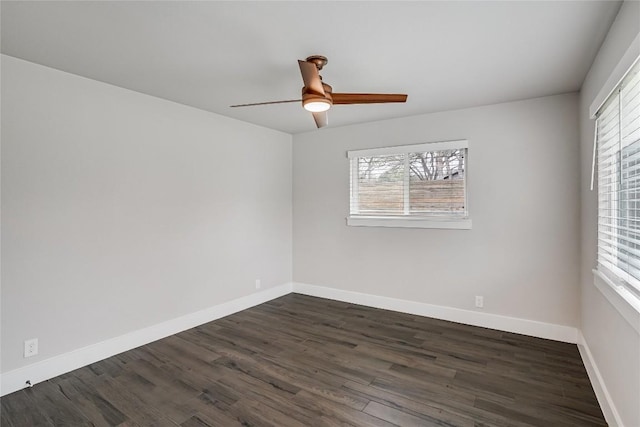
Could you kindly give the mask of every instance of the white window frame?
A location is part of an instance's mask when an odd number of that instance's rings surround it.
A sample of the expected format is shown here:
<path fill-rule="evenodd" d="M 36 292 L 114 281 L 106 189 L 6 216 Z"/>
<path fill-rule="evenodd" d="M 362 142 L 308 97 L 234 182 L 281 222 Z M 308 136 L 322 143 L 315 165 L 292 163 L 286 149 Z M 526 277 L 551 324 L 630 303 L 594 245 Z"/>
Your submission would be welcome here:
<path fill-rule="evenodd" d="M 358 189 L 358 162 L 353 160 L 362 157 L 393 155 L 398 155 L 417 152 L 423 152 L 456 149 L 466 149 L 464 189 L 465 197 L 465 215 L 448 215 L 428 216 L 408 215 L 409 207 L 409 198 L 407 193 L 409 189 L 409 168 L 405 166 L 404 204 L 405 216 L 399 215 L 389 216 L 373 215 L 369 216 L 348 214 L 347 219 L 347 225 L 352 226 L 414 228 L 455 229 L 471 229 L 472 222 L 469 216 L 468 193 L 468 171 L 469 145 L 468 140 L 457 140 L 417 144 L 357 150 L 347 151 L 347 157 L 350 162 L 350 209 L 355 200 L 357 207 Z M 408 162 L 408 156 L 405 156 L 405 162 Z"/>
<path fill-rule="evenodd" d="M 628 290 L 628 285 L 623 278 L 626 274 L 618 270 L 616 266 L 610 265 L 602 265 L 596 257 L 596 266 L 593 270 L 595 286 L 636 331 L 640 333 L 640 300 L 635 294 Z M 638 55 L 640 48 L 640 35 L 638 35 L 627 50 L 590 106 L 590 115 L 593 120 L 597 119 L 597 114 L 612 94 L 617 90 L 627 74 L 640 59 Z M 597 138 L 594 142 L 594 173 L 596 164 Z M 597 198 L 597 209 L 599 209 L 600 198 Z"/>

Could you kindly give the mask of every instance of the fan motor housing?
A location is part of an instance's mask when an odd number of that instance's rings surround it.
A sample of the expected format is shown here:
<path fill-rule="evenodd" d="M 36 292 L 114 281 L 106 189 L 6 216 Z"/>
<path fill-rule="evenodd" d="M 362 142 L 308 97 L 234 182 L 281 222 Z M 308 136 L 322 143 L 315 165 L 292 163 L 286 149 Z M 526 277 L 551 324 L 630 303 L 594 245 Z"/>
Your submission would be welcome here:
<path fill-rule="evenodd" d="M 323 95 L 316 92 L 305 87 L 302 88 L 302 98 L 303 104 L 312 100 L 318 100 L 316 99 L 328 101 L 333 106 L 333 100 L 331 95 L 332 93 L 332 87 L 324 82 L 322 84 L 325 94 Z"/>

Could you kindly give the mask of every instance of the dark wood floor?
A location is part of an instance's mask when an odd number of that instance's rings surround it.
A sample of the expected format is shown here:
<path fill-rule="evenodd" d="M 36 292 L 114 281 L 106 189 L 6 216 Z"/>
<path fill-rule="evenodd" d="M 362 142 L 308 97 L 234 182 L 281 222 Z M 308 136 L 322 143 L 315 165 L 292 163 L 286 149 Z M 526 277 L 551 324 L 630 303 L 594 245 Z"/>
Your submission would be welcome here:
<path fill-rule="evenodd" d="M 310 297 L 292 294 L 85 367 L 1 399 L 1 426 L 76 426 L 85 425 L 108 426 L 319 426 L 581 426 L 606 425 L 575 345 L 567 344 Z"/>

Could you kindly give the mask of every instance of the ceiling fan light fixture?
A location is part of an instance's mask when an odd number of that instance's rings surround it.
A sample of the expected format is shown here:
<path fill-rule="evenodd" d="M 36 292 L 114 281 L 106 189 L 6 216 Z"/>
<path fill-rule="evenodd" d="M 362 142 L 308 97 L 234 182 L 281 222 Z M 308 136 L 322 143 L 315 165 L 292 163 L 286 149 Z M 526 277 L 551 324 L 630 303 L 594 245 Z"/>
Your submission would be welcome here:
<path fill-rule="evenodd" d="M 326 100 L 320 99 L 314 98 L 316 99 L 311 99 L 303 102 L 304 109 L 310 112 L 323 112 L 329 110 L 331 106 L 330 102 Z"/>
<path fill-rule="evenodd" d="M 311 112 L 318 129 L 328 125 L 327 111 L 334 105 L 396 103 L 400 102 L 403 103 L 407 101 L 407 94 L 371 93 L 333 93 L 333 89 L 330 85 L 323 82 L 319 72 L 327 63 L 327 58 L 319 55 L 314 55 L 309 57 L 304 61 L 298 59 L 298 63 L 304 85 L 301 90 L 301 99 L 295 100 L 291 100 L 275 101 L 233 105 L 230 107 L 239 107 L 296 102 L 302 101 L 303 108 L 307 111 Z"/>

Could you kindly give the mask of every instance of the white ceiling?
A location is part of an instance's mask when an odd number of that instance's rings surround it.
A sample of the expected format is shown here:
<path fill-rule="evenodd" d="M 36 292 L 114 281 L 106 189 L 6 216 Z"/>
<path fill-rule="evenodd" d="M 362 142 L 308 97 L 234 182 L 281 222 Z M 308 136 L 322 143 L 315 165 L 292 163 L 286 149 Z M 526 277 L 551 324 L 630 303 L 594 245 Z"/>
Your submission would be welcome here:
<path fill-rule="evenodd" d="M 302 82 L 296 60 L 315 54 L 326 55 L 330 61 L 321 74 L 336 92 L 397 92 L 410 94 L 406 104 L 336 106 L 329 111 L 329 127 L 577 91 L 621 4 L 615 1 L 460 2 L 347 2 L 309 1 L 287 2 L 185 2 L 118 1 L 108 2 L 19 2 L 1 1 L 1 47 L 3 53 L 76 74 L 289 133 L 297 133 L 316 129 L 312 117 L 298 103 L 231 109 L 230 104 L 299 98 Z"/>

